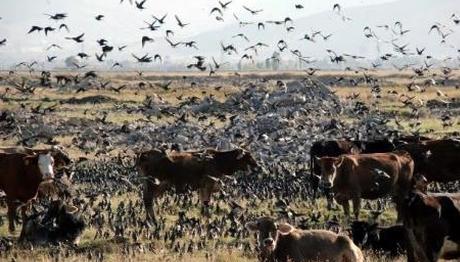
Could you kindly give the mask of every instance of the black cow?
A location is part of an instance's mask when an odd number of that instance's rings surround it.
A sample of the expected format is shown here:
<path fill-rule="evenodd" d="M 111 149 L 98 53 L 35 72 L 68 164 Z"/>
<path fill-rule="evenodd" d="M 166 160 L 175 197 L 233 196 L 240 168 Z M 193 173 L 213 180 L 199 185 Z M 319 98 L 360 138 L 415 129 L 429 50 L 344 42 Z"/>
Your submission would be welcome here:
<path fill-rule="evenodd" d="M 61 243 L 72 244 L 78 244 L 81 235 L 85 227 L 85 224 L 83 220 L 80 216 L 75 214 L 78 209 L 75 207 L 69 207 L 58 200 L 52 202 L 46 212 L 37 213 L 26 218 L 20 235 L 19 240 L 41 245 L 46 244 L 57 244 Z"/>
<path fill-rule="evenodd" d="M 379 227 L 378 223 L 370 224 L 368 222 L 360 221 L 354 221 L 351 226 L 352 236 L 354 243 L 364 249 L 371 249 L 380 252 L 388 253 L 393 257 L 403 253 L 406 249 L 407 243 L 407 233 L 405 227 L 402 225 L 396 225 L 388 227 Z"/>

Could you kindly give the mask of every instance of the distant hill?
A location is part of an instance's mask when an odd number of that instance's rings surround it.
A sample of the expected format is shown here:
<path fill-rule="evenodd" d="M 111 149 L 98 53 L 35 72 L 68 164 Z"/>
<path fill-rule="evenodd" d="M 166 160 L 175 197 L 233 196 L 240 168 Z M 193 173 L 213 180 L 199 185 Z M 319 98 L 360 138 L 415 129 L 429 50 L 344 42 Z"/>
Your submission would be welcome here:
<path fill-rule="evenodd" d="M 425 54 L 429 54 L 435 57 L 443 57 L 455 55 L 460 47 L 460 25 L 455 25 L 449 17 L 454 13 L 460 14 L 460 4 L 458 0 L 401 0 L 394 2 L 372 6 L 352 8 L 344 10 L 345 15 L 353 20 L 345 22 L 337 15 L 331 11 L 302 18 L 295 21 L 295 32 L 287 33 L 283 26 L 266 25 L 266 30 L 258 30 L 256 25 L 241 27 L 233 25 L 217 30 L 200 34 L 192 38 L 199 43 L 200 54 L 208 56 L 221 54 L 219 44 L 220 38 L 226 43 L 233 43 L 240 47 L 240 54 L 245 53 L 241 49 L 257 42 L 263 42 L 271 46 L 261 51 L 260 56 L 270 56 L 279 40 L 284 39 L 291 49 L 299 49 L 303 55 L 321 58 L 327 55 L 325 49 L 329 48 L 338 52 L 364 56 L 371 58 L 375 57 L 379 54 L 377 42 L 374 38 L 368 39 L 364 36 L 363 28 L 368 25 L 382 40 L 380 44 L 380 53 L 393 52 L 392 44 L 382 41 L 386 40 L 392 40 L 391 31 L 376 26 L 388 24 L 392 27 L 397 20 L 403 23 L 403 29 L 412 30 L 395 42 L 401 45 L 408 44 L 409 49 L 415 53 L 415 47 L 426 48 Z M 456 32 L 449 36 L 446 44 L 441 44 L 441 37 L 435 32 L 428 34 L 429 29 L 436 21 L 447 25 Z M 332 33 L 332 37 L 326 42 L 318 36 L 315 44 L 305 40 L 299 41 L 305 33 L 310 34 L 316 30 L 321 31 L 326 35 Z M 232 38 L 231 36 L 242 32 L 251 39 L 250 44 L 240 38 Z"/>

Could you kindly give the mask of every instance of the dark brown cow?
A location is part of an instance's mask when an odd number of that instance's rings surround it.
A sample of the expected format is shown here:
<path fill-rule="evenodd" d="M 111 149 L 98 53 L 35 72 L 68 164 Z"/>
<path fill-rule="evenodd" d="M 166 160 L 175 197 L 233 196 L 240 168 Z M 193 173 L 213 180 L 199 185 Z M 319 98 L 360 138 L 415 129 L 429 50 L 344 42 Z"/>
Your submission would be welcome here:
<path fill-rule="evenodd" d="M 418 143 L 414 143 L 400 146 L 398 149 L 408 151 L 415 163 L 414 173 L 416 174 L 423 175 L 428 181 L 445 182 L 460 180 L 460 167 L 459 163 L 460 157 L 460 140 L 447 139 L 445 140 L 439 140 L 425 141 Z"/>
<path fill-rule="evenodd" d="M 174 152 L 168 153 L 158 150 L 152 150 L 139 154 L 136 165 L 140 174 L 145 178 L 143 197 L 147 215 L 147 219 L 154 219 L 154 214 L 152 204 L 153 198 L 159 195 L 170 186 L 174 186 L 178 191 L 182 191 L 188 186 L 194 189 L 199 189 L 200 196 L 201 200 L 206 207 L 210 201 L 211 194 L 219 189 L 220 182 L 220 178 L 226 175 L 231 175 L 237 171 L 243 171 L 257 168 L 258 165 L 249 152 L 242 149 L 238 149 L 227 151 L 218 151 L 211 149 L 189 152 Z"/>
<path fill-rule="evenodd" d="M 30 155 L 17 153 L 13 154 L 0 153 L 0 189 L 4 191 L 6 195 L 8 210 L 9 229 L 12 233 L 15 230 L 14 221 L 17 208 L 21 205 L 25 206 L 30 200 L 36 197 L 40 185 L 44 182 L 54 178 L 54 172 L 53 168 L 54 162 L 53 157 L 49 154 Z M 25 209 L 23 209 L 23 214 L 24 216 Z"/>
<path fill-rule="evenodd" d="M 245 225 L 249 230 L 257 232 L 259 253 L 259 261 L 264 262 L 285 262 L 289 261 L 296 262 L 319 261 L 352 262 L 360 262 L 364 261 L 362 252 L 353 242 L 349 237 L 337 234 L 331 231 L 323 230 L 303 230 L 297 229 L 286 223 L 278 223 L 273 219 L 269 217 L 261 217 L 255 221 L 249 222 Z"/>
<path fill-rule="evenodd" d="M 335 200 L 343 206 L 347 218 L 349 214 L 349 200 L 352 200 L 354 209 L 355 218 L 358 218 L 361 202 L 361 198 L 368 199 L 377 199 L 391 194 L 396 198 L 397 207 L 405 195 L 411 189 L 414 164 L 410 156 L 407 152 L 399 151 L 391 153 L 384 153 L 353 155 L 343 155 L 337 158 L 329 157 L 324 157 L 318 160 L 321 166 L 321 182 L 324 187 L 332 188 Z"/>
<path fill-rule="evenodd" d="M 408 234 L 410 242 L 410 247 L 408 250 L 408 261 L 426 262 L 437 261 L 439 258 L 460 260 L 460 194 L 436 194 L 428 195 L 417 191 L 410 193 L 406 199 L 402 215 L 404 223 L 408 230 Z M 454 249 L 449 251 L 447 247 L 449 243 L 454 244 Z"/>

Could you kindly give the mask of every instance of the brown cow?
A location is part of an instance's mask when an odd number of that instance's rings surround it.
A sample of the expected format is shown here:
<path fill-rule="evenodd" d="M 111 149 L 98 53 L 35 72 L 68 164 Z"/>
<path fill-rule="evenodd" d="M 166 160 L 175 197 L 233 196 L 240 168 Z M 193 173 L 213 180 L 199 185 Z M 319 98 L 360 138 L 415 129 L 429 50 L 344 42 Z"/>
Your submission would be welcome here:
<path fill-rule="evenodd" d="M 392 194 L 395 198 L 397 206 L 411 189 L 414 164 L 411 158 L 407 152 L 400 151 L 396 151 L 392 153 L 382 153 L 355 155 L 343 155 L 337 158 L 329 157 L 324 157 L 318 160 L 321 166 L 321 182 L 324 187 L 332 188 L 334 195 L 334 199 L 344 207 L 345 216 L 349 217 L 349 200 L 352 200 L 353 204 L 355 218 L 358 219 L 360 208 L 361 198 L 368 199 L 376 199 Z"/>
<path fill-rule="evenodd" d="M 230 151 L 219 151 L 211 149 L 207 149 L 199 151 L 183 152 L 177 152 L 175 151 L 168 153 L 156 149 L 138 154 L 136 165 L 139 172 L 145 179 L 143 195 L 144 204 L 146 209 L 147 219 L 154 219 L 154 214 L 152 204 L 153 198 L 158 196 L 170 186 L 174 186 L 178 191 L 182 191 L 188 186 L 194 189 L 199 189 L 200 197 L 205 207 L 209 205 L 211 194 L 219 189 L 220 182 L 220 178 L 226 175 L 231 175 L 237 171 L 242 171 L 254 169 L 258 167 L 257 163 L 253 158 L 250 153 L 242 149 L 238 148 Z"/>
<path fill-rule="evenodd" d="M 4 191 L 6 195 L 8 210 L 9 229 L 12 233 L 15 230 L 14 221 L 17 208 L 21 205 L 25 206 L 30 200 L 36 197 L 39 186 L 44 182 L 54 178 L 54 172 L 53 168 L 54 162 L 53 157 L 49 154 L 30 155 L 17 153 L 13 154 L 0 153 L 0 189 Z M 25 212 L 23 208 L 23 217 Z"/>
<path fill-rule="evenodd" d="M 398 149 L 408 151 L 415 163 L 414 173 L 422 175 L 429 181 L 442 182 L 446 182 L 460 180 L 460 166 L 458 162 L 460 158 L 460 140 L 448 139 L 443 140 L 439 140 L 425 141 L 418 143 L 409 144 L 400 146 Z"/>
<path fill-rule="evenodd" d="M 259 260 L 265 262 L 284 262 L 291 261 L 295 262 L 312 261 L 359 262 L 364 261 L 361 251 L 348 236 L 339 235 L 331 231 L 323 230 L 304 230 L 296 229 L 292 226 L 286 223 L 276 223 L 275 220 L 269 217 L 262 217 L 255 221 L 246 223 L 246 228 L 252 231 L 256 231 L 258 235 Z"/>
<path fill-rule="evenodd" d="M 408 251 L 408 261 L 427 262 L 436 261 L 440 258 L 449 259 L 456 259 L 457 262 L 460 258 L 460 194 L 427 194 L 417 191 L 410 193 L 406 199 L 402 215 L 404 224 L 408 230 L 410 245 Z M 454 244 L 454 250 L 443 250 L 450 243 Z"/>

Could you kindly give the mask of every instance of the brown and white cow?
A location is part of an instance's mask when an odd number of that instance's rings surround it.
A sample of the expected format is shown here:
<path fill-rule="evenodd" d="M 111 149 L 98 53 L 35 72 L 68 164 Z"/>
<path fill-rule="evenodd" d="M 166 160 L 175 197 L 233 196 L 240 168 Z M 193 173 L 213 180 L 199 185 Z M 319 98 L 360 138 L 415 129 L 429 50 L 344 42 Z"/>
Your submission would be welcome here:
<path fill-rule="evenodd" d="M 343 155 L 339 157 L 324 157 L 318 160 L 321 167 L 321 184 L 325 187 L 332 188 L 334 195 L 334 199 L 344 207 L 345 216 L 349 217 L 349 200 L 352 200 L 353 204 L 355 218 L 358 218 L 361 202 L 361 198 L 368 199 L 376 199 L 390 195 L 395 197 L 397 207 L 411 189 L 414 164 L 409 154 L 403 151 L 396 151 L 391 153 L 384 153 L 353 155 Z"/>
<path fill-rule="evenodd" d="M 174 151 L 169 153 L 159 150 L 153 150 L 144 152 L 139 154 L 137 160 L 136 165 L 139 172 L 145 179 L 143 194 L 144 205 L 146 209 L 147 219 L 154 219 L 154 214 L 152 204 L 153 198 L 157 197 L 169 187 L 174 186 L 178 192 L 182 191 L 188 186 L 194 189 L 198 189 L 202 203 L 207 207 L 210 202 L 212 193 L 219 190 L 221 183 L 220 178 L 226 175 L 232 175 L 238 171 L 250 171 L 259 167 L 250 153 L 243 149 L 238 148 L 230 151 L 219 151 L 211 149 L 207 149 L 198 151 L 182 152 L 178 152 Z"/>
<path fill-rule="evenodd" d="M 460 260 L 460 194 L 426 194 L 418 191 L 414 191 L 409 194 L 404 204 L 404 208 L 401 210 L 404 224 L 408 230 L 409 242 L 408 257 L 408 261 L 427 262 L 437 261 L 439 258 Z"/>
<path fill-rule="evenodd" d="M 352 262 L 359 262 L 364 261 L 361 250 L 357 247 L 349 237 L 325 230 L 305 230 L 297 229 L 286 223 L 278 223 L 273 219 L 269 217 L 262 217 L 246 224 L 246 228 L 251 231 L 257 232 L 259 255 L 259 261 L 264 262 L 285 262 L 290 261 L 294 262 L 319 261 Z"/>
<path fill-rule="evenodd" d="M 36 197 L 40 185 L 45 182 L 52 180 L 54 177 L 54 172 L 53 168 L 54 164 L 54 158 L 49 154 L 30 155 L 17 153 L 10 154 L 4 153 L 0 153 L 0 190 L 4 191 L 6 195 L 8 210 L 9 229 L 12 233 L 15 229 L 14 222 L 16 210 L 19 206 L 24 206 L 32 199 Z M 25 212 L 25 209 L 23 209 L 23 216 Z"/>
<path fill-rule="evenodd" d="M 52 146 L 51 148 L 45 149 L 39 149 L 24 147 L 0 147 L 0 153 L 11 153 L 34 154 L 45 154 L 50 153 L 54 160 L 54 166 L 56 173 L 72 163 L 72 161 L 68 153 L 64 149 L 63 147 L 59 146 Z"/>

